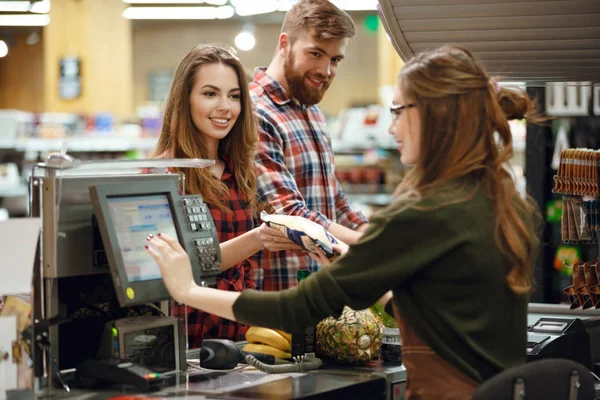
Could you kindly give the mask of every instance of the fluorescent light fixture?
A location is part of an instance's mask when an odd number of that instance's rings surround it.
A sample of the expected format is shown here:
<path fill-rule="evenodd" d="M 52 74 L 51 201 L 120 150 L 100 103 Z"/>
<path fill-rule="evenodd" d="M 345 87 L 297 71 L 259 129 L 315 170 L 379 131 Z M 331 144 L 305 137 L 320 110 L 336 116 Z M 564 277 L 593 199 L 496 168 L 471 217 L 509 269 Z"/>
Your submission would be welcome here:
<path fill-rule="evenodd" d="M 206 2 L 203 0 L 122 0 L 126 3 L 131 4 L 202 4 Z"/>
<path fill-rule="evenodd" d="M 51 7 L 51 5 L 50 0 L 42 0 L 36 2 L 32 4 L 31 9 L 30 11 L 34 13 L 44 14 L 49 12 Z"/>
<path fill-rule="evenodd" d="M 8 47 L 6 43 L 2 40 L 0 40 L 0 58 L 5 57 L 8 53 Z"/>
<path fill-rule="evenodd" d="M 236 13 L 241 16 L 246 16 L 269 13 L 274 12 L 279 10 L 280 4 L 277 0 L 263 0 L 259 1 L 241 0 L 232 0 L 232 4 L 235 8 Z"/>
<path fill-rule="evenodd" d="M 0 1 L 0 12 L 27 12 L 30 10 L 30 6 L 31 6 L 29 1 Z"/>
<path fill-rule="evenodd" d="M 377 11 L 377 0 L 329 0 L 341 9 L 348 11 Z"/>
<path fill-rule="evenodd" d="M 123 17 L 129 19 L 180 19 L 184 20 L 203 19 L 224 19 L 231 18 L 234 14 L 234 9 L 230 6 L 223 6 L 221 7 L 129 7 L 123 11 Z"/>
<path fill-rule="evenodd" d="M 235 13 L 233 7 L 229 6 L 223 6 L 219 7 L 215 7 L 215 15 L 217 19 L 228 19 L 234 16 Z"/>
<path fill-rule="evenodd" d="M 286 12 L 290 10 L 292 8 L 292 4 L 293 5 L 291 0 L 279 0 L 279 6 L 278 11 Z"/>
<path fill-rule="evenodd" d="M 199 4 L 197 5 L 206 3 L 210 5 L 221 6 L 226 5 L 228 0 L 122 0 L 126 3 L 131 4 Z"/>
<path fill-rule="evenodd" d="M 46 14 L 36 14 L 38 15 L 30 14 L 28 15 L 0 14 L 0 26 L 47 26 L 50 22 L 50 17 Z"/>

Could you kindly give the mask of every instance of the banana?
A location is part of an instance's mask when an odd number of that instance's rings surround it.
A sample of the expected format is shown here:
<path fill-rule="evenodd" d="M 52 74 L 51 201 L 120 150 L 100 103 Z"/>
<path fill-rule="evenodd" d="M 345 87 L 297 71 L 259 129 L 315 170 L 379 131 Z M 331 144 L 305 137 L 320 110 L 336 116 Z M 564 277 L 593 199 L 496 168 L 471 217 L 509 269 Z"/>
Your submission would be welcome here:
<path fill-rule="evenodd" d="M 285 338 L 291 343 L 292 339 L 292 335 L 288 333 L 281 330 L 275 329 L 274 329 L 276 332 L 280 334 Z"/>
<path fill-rule="evenodd" d="M 271 346 L 286 352 L 289 352 L 291 349 L 291 342 L 287 340 L 284 336 L 272 329 L 252 326 L 248 330 L 245 335 L 246 339 L 251 343 L 258 344 L 263 344 Z"/>
<path fill-rule="evenodd" d="M 283 351 L 279 349 L 272 346 L 261 344 L 249 343 L 244 346 L 242 350 L 246 352 L 260 353 L 273 355 L 275 358 L 282 359 L 287 359 L 291 358 L 291 353 Z"/>

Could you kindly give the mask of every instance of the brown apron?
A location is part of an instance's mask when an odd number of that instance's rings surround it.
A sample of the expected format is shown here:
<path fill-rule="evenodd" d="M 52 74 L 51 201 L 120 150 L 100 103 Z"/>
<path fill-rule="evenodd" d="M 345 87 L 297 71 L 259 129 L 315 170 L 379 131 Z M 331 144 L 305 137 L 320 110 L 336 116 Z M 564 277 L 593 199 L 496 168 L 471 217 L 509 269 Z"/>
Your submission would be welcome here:
<path fill-rule="evenodd" d="M 402 354 L 403 362 L 406 368 L 407 376 L 405 395 L 406 400 L 470 400 L 479 384 L 438 355 L 417 336 L 415 332 L 401 319 L 394 303 L 394 313 L 400 329 L 402 341 Z"/>

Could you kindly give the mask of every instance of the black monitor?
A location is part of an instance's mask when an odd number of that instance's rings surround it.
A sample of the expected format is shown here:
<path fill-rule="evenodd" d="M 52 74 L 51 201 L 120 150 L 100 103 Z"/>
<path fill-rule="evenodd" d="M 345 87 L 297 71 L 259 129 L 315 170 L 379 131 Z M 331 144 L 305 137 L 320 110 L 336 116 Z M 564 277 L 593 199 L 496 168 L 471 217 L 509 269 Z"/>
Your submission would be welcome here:
<path fill-rule="evenodd" d="M 221 272 L 219 245 L 213 221 L 207 206 L 199 196 L 180 196 L 178 186 L 174 181 L 162 182 L 106 184 L 90 186 L 90 193 L 109 264 L 118 300 L 122 307 L 167 300 L 170 296 L 163 282 L 159 267 L 144 247 L 148 244 L 146 237 L 150 234 L 165 233 L 177 239 L 189 255 L 192 264 L 193 274 L 197 283 L 206 285 L 214 283 L 216 275 Z"/>

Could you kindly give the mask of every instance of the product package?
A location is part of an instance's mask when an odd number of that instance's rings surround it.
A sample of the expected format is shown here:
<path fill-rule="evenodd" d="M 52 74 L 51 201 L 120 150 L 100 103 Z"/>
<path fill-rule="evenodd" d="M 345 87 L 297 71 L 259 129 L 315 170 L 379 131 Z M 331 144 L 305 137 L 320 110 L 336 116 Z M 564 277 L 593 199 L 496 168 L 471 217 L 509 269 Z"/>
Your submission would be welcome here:
<path fill-rule="evenodd" d="M 263 211 L 260 215 L 261 219 L 269 226 L 278 229 L 285 234 L 292 241 L 305 250 L 310 252 L 317 253 L 316 249 L 320 248 L 328 258 L 332 259 L 339 255 L 333 248 L 333 244 L 344 243 L 332 235 L 322 226 L 314 222 L 302 217 L 276 214 L 269 214 Z"/>

